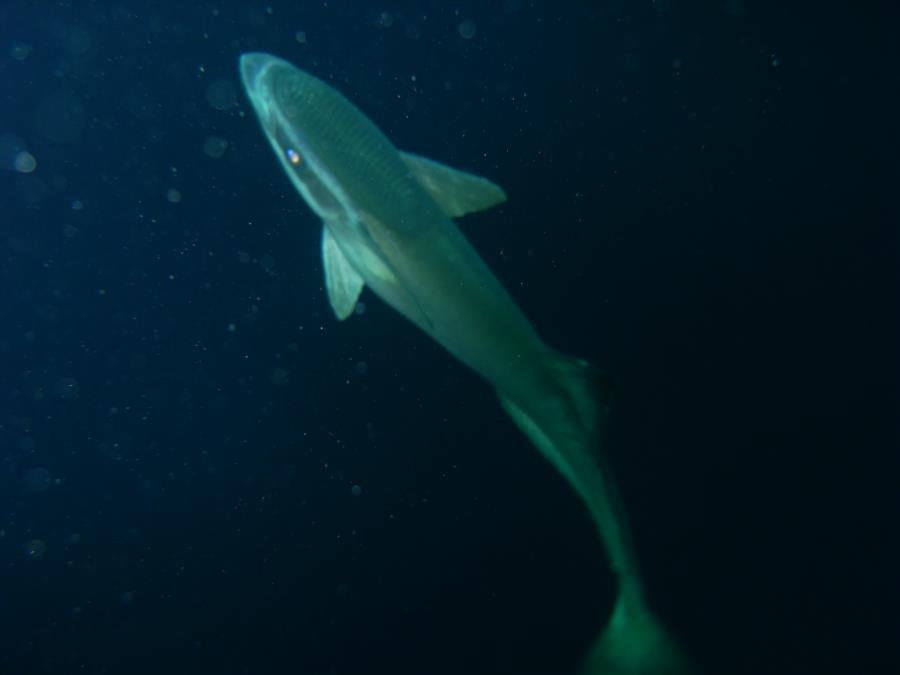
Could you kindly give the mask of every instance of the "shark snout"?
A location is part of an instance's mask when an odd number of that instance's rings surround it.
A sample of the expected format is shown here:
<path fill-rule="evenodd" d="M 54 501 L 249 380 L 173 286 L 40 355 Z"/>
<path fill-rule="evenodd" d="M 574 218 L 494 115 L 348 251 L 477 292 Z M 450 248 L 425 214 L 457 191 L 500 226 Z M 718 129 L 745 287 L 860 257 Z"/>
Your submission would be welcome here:
<path fill-rule="evenodd" d="M 264 69 L 266 65 L 272 61 L 273 57 L 268 54 L 260 52 L 251 52 L 241 55 L 239 62 L 239 67 L 242 81 L 248 92 L 254 92 L 256 89 L 256 84 L 258 76 Z"/>

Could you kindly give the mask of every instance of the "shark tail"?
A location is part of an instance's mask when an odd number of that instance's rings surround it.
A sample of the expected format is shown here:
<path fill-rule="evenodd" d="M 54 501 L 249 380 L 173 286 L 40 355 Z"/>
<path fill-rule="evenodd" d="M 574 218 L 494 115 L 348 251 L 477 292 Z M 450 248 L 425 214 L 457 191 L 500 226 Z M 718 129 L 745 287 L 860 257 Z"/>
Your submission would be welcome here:
<path fill-rule="evenodd" d="M 609 623 L 595 640 L 581 666 L 578 675 L 690 675 L 696 672 L 696 668 L 659 620 L 643 605 L 632 607 L 625 592 L 621 592 Z"/>
<path fill-rule="evenodd" d="M 502 405 L 520 429 L 567 480 L 586 505 L 606 550 L 610 566 L 618 581 L 619 595 L 609 623 L 595 640 L 583 664 L 580 675 L 685 675 L 695 671 L 678 645 L 645 604 L 642 586 L 624 508 L 606 456 L 606 432 L 612 388 L 599 370 L 584 361 L 551 351 L 540 369 L 544 374 L 530 394 L 516 400 L 499 392 Z"/>

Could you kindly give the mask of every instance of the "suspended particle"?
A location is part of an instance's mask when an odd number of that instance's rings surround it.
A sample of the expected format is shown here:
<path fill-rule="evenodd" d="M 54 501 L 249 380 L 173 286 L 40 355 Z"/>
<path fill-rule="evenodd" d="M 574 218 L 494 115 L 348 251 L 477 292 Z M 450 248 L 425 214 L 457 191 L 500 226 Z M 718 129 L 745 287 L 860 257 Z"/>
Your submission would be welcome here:
<path fill-rule="evenodd" d="M 24 61 L 29 56 L 32 51 L 32 47 L 24 42 L 18 41 L 13 43 L 10 49 L 10 54 L 11 58 L 17 61 Z"/>
<path fill-rule="evenodd" d="M 223 156 L 228 146 L 228 142 L 224 139 L 217 136 L 210 136 L 204 141 L 203 148 L 204 153 L 210 158 L 217 159 Z"/>
<path fill-rule="evenodd" d="M 14 158 L 13 163 L 15 170 L 21 173 L 31 173 L 36 169 L 37 163 L 35 158 L 29 151 L 19 151 Z"/>
<path fill-rule="evenodd" d="M 458 27 L 458 32 L 463 39 L 471 39 L 477 34 L 477 26 L 475 22 L 470 19 L 465 20 L 461 21 Z"/>
<path fill-rule="evenodd" d="M 76 379 L 71 377 L 62 377 L 54 383 L 54 393 L 59 397 L 63 399 L 70 399 L 77 395 L 80 388 L 80 386 Z"/>
<path fill-rule="evenodd" d="M 235 105 L 237 100 L 237 92 L 235 87 L 229 80 L 218 80 L 209 85 L 206 91 L 206 98 L 211 107 L 220 111 L 227 111 Z"/>
<path fill-rule="evenodd" d="M 47 550 L 47 545 L 42 539 L 32 539 L 25 543 L 25 553 L 27 558 L 34 560 L 42 558 L 45 554 Z"/>

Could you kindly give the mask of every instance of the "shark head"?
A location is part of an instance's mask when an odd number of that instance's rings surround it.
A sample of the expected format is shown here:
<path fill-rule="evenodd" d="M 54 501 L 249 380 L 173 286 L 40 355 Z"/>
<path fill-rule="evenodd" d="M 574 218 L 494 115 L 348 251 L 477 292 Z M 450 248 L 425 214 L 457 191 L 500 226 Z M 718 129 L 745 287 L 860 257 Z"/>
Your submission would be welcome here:
<path fill-rule="evenodd" d="M 242 83 L 266 136 L 287 174 L 314 212 L 324 220 L 346 217 L 351 208 L 343 192 L 321 156 L 322 128 L 330 128 L 327 123 L 328 95 L 333 90 L 316 78 L 272 55 L 256 52 L 242 55 L 239 62 Z"/>

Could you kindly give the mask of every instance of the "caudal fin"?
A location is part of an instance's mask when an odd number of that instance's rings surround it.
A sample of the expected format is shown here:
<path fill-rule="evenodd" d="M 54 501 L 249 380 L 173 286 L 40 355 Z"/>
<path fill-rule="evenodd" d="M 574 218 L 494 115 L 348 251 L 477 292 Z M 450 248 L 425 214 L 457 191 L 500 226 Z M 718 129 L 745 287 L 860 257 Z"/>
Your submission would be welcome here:
<path fill-rule="evenodd" d="M 619 597 L 610 622 L 594 643 L 579 675 L 686 675 L 695 672 L 677 644 L 647 608 L 623 506 L 605 454 L 605 429 L 609 402 L 609 386 L 592 366 L 583 361 L 548 351 L 547 359 L 542 365 L 545 378 L 538 381 L 541 385 L 514 398 L 498 390 L 502 405 L 522 431 L 569 482 L 586 504 L 597 527 L 619 585 Z"/>
<path fill-rule="evenodd" d="M 653 614 L 645 607 L 635 608 L 628 603 L 623 594 L 616 606 L 609 624 L 594 642 L 580 670 L 578 675 L 694 675 L 697 671 L 678 644 Z"/>

